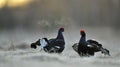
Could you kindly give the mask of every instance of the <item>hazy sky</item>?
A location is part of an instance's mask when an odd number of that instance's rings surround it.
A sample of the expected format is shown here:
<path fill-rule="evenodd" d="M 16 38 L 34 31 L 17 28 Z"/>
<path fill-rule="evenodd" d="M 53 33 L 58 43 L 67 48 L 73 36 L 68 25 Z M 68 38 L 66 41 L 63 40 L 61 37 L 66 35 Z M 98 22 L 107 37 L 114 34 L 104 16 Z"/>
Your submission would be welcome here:
<path fill-rule="evenodd" d="M 119 20 L 120 14 L 120 1 L 118 0 L 0 0 L 0 25 L 1 29 L 8 28 L 24 27 L 25 28 L 44 28 L 48 27 L 48 28 L 61 26 L 62 25 L 68 26 L 74 24 L 80 26 L 106 26 L 119 27 L 120 23 L 119 24 L 120 18 Z"/>

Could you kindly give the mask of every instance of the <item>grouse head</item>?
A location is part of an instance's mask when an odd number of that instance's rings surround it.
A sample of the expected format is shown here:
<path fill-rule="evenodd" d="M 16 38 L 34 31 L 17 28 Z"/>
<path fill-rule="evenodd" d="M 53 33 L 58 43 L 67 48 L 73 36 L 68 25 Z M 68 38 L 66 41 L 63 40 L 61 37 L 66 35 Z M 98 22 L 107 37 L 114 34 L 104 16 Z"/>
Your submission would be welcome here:
<path fill-rule="evenodd" d="M 80 32 L 81 36 L 85 36 L 86 35 L 84 30 L 80 30 Z"/>
<path fill-rule="evenodd" d="M 59 31 L 64 32 L 64 28 L 62 26 L 59 30 Z"/>

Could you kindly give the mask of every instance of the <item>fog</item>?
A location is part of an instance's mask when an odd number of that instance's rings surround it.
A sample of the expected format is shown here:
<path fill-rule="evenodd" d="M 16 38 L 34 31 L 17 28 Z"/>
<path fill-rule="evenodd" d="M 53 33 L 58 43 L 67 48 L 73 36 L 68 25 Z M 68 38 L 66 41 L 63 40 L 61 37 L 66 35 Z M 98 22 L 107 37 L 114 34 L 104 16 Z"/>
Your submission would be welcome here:
<path fill-rule="evenodd" d="M 118 0 L 34 0 L 29 4 L 25 6 L 12 8 L 7 7 L 7 5 L 0 9 L 0 25 L 1 29 L 7 28 L 7 29 L 19 27 L 31 29 L 32 28 L 38 29 L 41 28 L 52 28 L 57 27 L 61 25 L 65 25 L 67 26 L 71 25 L 70 22 L 71 21 L 73 22 L 71 23 L 75 25 L 77 24 L 79 28 L 82 24 L 82 26 L 108 26 L 116 28 L 119 28 L 120 23 L 119 25 L 120 9 L 120 1 Z"/>
<path fill-rule="evenodd" d="M 38 65 L 46 66 L 53 65 L 53 67 L 58 66 L 67 66 L 71 67 L 76 66 L 76 67 L 81 66 L 87 66 L 94 67 L 99 66 L 106 67 L 112 67 L 114 66 L 119 67 L 120 63 L 120 40 L 120 35 L 119 37 L 120 31 L 119 27 L 120 23 L 120 0 L 33 0 L 28 4 L 23 6 L 15 7 L 11 7 L 7 6 L 7 2 L 4 7 L 0 8 L 0 58 L 0 65 L 6 67 L 16 67 L 17 65 L 25 67 L 27 66 L 31 67 L 35 65 L 40 66 Z M 110 50 L 111 56 L 112 57 L 106 57 L 100 55 L 102 54 L 97 54 L 97 56 L 89 58 L 80 58 L 73 50 L 71 46 L 79 41 L 80 37 L 80 29 L 84 29 L 85 30 L 87 35 L 87 39 L 94 39 L 101 43 L 104 47 Z M 53 54 L 53 55 L 38 51 L 41 49 L 35 50 L 31 49 L 30 46 L 31 43 L 34 42 L 40 38 L 47 37 L 48 39 L 52 38 L 56 38 L 57 32 L 60 27 L 64 27 L 65 29 L 64 33 L 63 33 L 66 43 L 66 44 L 64 52 L 60 55 Z M 15 62 L 17 63 L 15 65 L 14 61 Z M 37 62 L 39 61 L 40 63 Z M 50 63 L 48 62 L 51 61 Z"/>
<path fill-rule="evenodd" d="M 0 10 L 0 37 L 1 41 L 6 41 L 6 38 L 9 42 L 12 38 L 16 42 L 20 41 L 21 43 L 21 40 L 25 39 L 25 41 L 31 39 L 35 38 L 33 37 L 38 37 L 34 39 L 37 39 L 43 37 L 48 37 L 51 35 L 52 35 L 57 32 L 57 29 L 63 26 L 64 28 L 65 26 L 65 34 L 69 34 L 69 36 L 73 36 L 78 33 L 77 38 L 79 35 L 79 30 L 81 29 L 85 29 L 87 30 L 87 34 L 97 38 L 97 37 L 102 39 L 103 40 L 101 37 L 107 38 L 108 36 L 110 40 L 117 41 L 119 40 L 119 35 L 120 31 L 119 27 L 120 23 L 119 24 L 120 18 L 119 20 L 120 14 L 120 1 L 118 0 L 73 0 L 75 1 L 71 0 L 30 0 L 32 1 L 28 4 L 20 7 L 8 7 L 7 4 L 2 8 Z M 96 30 L 99 33 L 95 34 Z M 20 37 L 25 37 L 23 38 Z M 76 39 L 77 40 L 80 38 Z M 75 36 L 74 38 L 76 38 Z M 76 34 L 73 34 L 74 33 Z M 42 35 L 43 34 L 45 35 Z M 54 36 L 55 38 L 55 35 Z"/>

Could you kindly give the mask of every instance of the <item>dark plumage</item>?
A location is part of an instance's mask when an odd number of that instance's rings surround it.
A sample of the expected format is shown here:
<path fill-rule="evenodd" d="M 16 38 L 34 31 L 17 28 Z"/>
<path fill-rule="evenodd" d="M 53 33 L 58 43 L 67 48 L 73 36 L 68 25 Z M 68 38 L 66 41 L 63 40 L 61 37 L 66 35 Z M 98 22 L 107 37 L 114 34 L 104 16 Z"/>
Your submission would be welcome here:
<path fill-rule="evenodd" d="M 36 42 L 32 43 L 31 44 L 31 48 L 32 48 L 36 49 L 38 44 L 39 47 L 40 45 L 40 40 L 39 38 Z"/>
<path fill-rule="evenodd" d="M 58 31 L 58 34 L 56 38 L 53 38 L 48 40 L 47 38 L 43 38 L 47 43 L 47 45 L 43 47 L 44 51 L 50 53 L 60 53 L 64 50 L 65 46 L 65 42 L 64 37 L 62 33 L 63 31 L 64 33 L 64 28 L 60 28 Z M 31 44 L 31 48 L 38 48 L 35 46 L 39 45 L 38 46 L 42 45 L 40 44 L 40 40 L 36 41 L 36 42 Z"/>
<path fill-rule="evenodd" d="M 60 53 L 64 50 L 65 44 L 64 37 L 62 33 L 63 31 L 64 33 L 64 28 L 60 28 L 58 31 L 58 34 L 56 38 L 48 40 L 49 43 L 50 44 L 45 47 L 45 50 L 50 52 L 51 53 L 55 52 Z"/>
<path fill-rule="evenodd" d="M 75 51 L 81 56 L 94 56 L 95 51 L 96 52 L 99 52 L 100 51 L 106 55 L 111 55 L 109 54 L 109 50 L 106 50 L 108 49 L 101 47 L 103 46 L 96 41 L 94 40 L 89 39 L 91 40 L 86 40 L 86 34 L 84 30 L 80 30 L 80 33 L 81 37 L 79 43 L 76 43 L 72 46 Z"/>

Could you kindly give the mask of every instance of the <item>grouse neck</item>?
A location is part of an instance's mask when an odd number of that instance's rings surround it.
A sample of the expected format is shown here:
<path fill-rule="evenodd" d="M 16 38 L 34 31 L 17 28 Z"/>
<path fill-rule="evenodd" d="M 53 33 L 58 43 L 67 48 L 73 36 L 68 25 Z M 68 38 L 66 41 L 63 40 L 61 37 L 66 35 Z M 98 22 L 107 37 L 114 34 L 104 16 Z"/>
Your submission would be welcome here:
<path fill-rule="evenodd" d="M 61 30 L 58 31 L 57 39 L 64 39 L 63 35 Z"/>
<path fill-rule="evenodd" d="M 86 42 L 86 35 L 83 36 L 82 34 L 79 42 L 79 44 L 85 44 Z"/>

